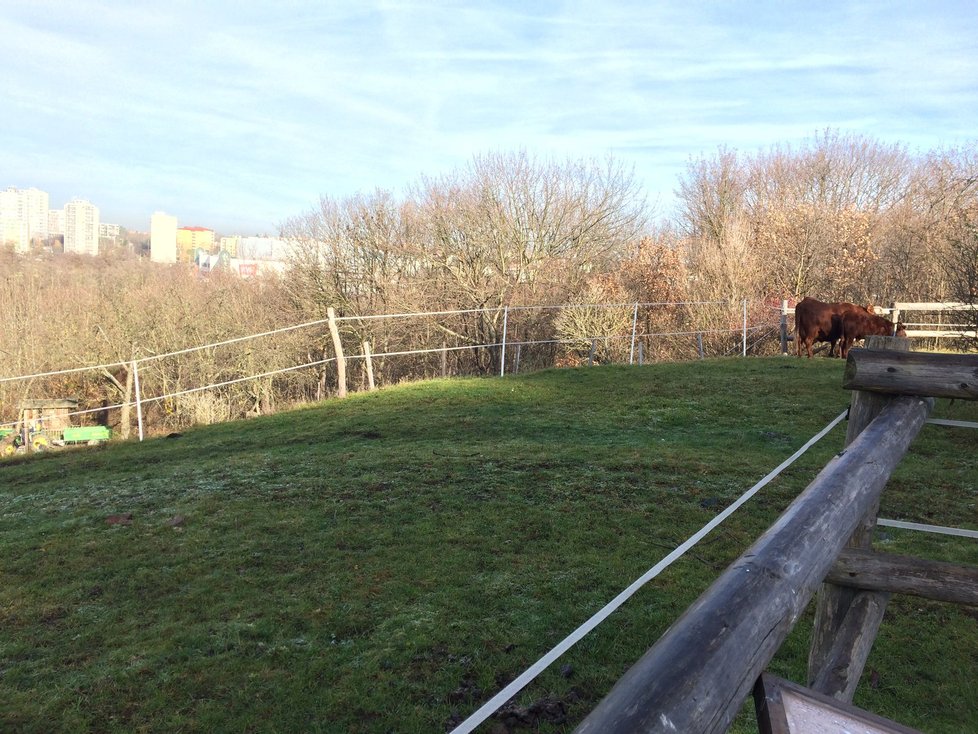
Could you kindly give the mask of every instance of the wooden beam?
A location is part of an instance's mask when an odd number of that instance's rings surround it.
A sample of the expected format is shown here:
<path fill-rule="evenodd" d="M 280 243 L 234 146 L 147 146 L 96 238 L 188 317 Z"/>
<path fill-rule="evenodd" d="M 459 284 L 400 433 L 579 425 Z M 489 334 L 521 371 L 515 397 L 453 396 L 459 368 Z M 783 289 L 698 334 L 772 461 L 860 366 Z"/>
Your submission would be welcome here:
<path fill-rule="evenodd" d="M 833 583 L 861 589 L 907 594 L 944 602 L 978 606 L 978 567 L 929 560 L 857 549 L 847 549 L 842 552 L 826 578 Z"/>
<path fill-rule="evenodd" d="M 753 546 L 737 559 L 630 670 L 576 730 L 581 734 L 597 732 L 695 732 L 699 734 L 725 733 L 756 681 L 800 617 L 819 584 L 862 519 L 876 503 L 888 477 L 927 418 L 931 401 L 911 397 L 894 399 L 846 450 L 837 455 Z"/>
<path fill-rule="evenodd" d="M 885 394 L 920 395 L 974 400 L 978 398 L 978 355 L 940 354 L 913 352 L 895 352 L 872 349 L 854 349 L 849 352 L 843 380 L 843 388 Z"/>

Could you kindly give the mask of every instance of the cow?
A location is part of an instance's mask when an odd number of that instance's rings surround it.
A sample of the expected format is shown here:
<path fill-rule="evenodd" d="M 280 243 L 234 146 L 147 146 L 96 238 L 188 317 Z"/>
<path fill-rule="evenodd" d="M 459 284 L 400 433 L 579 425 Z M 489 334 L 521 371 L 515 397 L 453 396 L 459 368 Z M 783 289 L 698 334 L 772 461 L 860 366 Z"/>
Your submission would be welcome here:
<path fill-rule="evenodd" d="M 904 324 L 899 322 L 895 324 L 890 320 L 873 314 L 848 311 L 841 315 L 841 357 L 846 358 L 854 341 L 872 335 L 906 337 L 906 332 Z"/>
<path fill-rule="evenodd" d="M 866 314 L 873 314 L 872 306 L 865 307 L 846 302 L 826 303 L 806 296 L 795 306 L 795 334 L 797 357 L 801 356 L 803 345 L 806 350 L 808 357 L 812 358 L 812 344 L 817 341 L 826 341 L 830 343 L 830 356 L 834 356 L 836 342 L 842 338 L 842 327 L 840 317 L 847 312 L 854 311 Z"/>

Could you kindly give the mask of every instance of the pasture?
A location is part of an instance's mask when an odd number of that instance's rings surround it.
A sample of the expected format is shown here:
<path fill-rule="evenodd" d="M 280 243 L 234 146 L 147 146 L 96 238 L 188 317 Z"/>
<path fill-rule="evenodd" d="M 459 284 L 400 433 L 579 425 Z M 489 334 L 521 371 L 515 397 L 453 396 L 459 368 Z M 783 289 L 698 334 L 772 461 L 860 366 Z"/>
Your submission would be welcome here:
<path fill-rule="evenodd" d="M 847 406 L 840 360 L 772 357 L 630 367 L 553 370 L 518 377 L 446 380 L 412 384 L 260 419 L 185 431 L 181 436 L 0 462 L 0 729 L 7 731 L 214 731 L 437 732 L 453 727 L 807 440 Z M 544 673 L 480 731 L 570 731 L 715 576 L 769 525 L 844 442 L 841 426 Z M 978 611 L 898 596 L 892 600 L 854 703 L 928 732 L 978 731 Z M 944 525 L 978 528 L 978 438 L 973 431 L 927 426 L 884 493 L 880 516 Z M 978 541 L 880 528 L 878 546 L 890 551 L 978 565 Z M 777 674 L 803 682 L 811 617 L 803 619 L 772 665 Z M 978 405 L 939 401 L 933 417 L 978 421 Z M 747 710 L 732 730 L 756 731 Z"/>

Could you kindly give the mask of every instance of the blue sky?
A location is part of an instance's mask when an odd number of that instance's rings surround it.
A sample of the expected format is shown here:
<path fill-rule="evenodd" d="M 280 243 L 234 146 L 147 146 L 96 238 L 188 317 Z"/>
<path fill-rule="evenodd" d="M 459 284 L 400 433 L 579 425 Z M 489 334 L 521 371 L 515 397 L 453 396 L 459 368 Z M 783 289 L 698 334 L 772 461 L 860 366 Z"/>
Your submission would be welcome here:
<path fill-rule="evenodd" d="M 661 215 L 670 215 L 678 180 L 690 157 L 713 154 L 720 145 L 746 152 L 805 139 L 828 127 L 922 150 L 973 143 L 978 137 L 978 1 L 952 2 L 754 2 L 644 1 L 523 2 L 217 1 L 0 0 L 0 186 L 37 187 L 50 192 L 52 207 L 78 195 L 100 206 L 102 220 L 144 230 L 156 209 L 177 215 L 180 225 L 208 226 L 227 234 L 273 233 L 282 220 L 309 210 L 322 194 L 339 198 L 380 187 L 402 195 L 411 183 L 465 166 L 476 153 L 522 149 L 544 158 L 603 158 L 609 153 L 630 167 Z"/>

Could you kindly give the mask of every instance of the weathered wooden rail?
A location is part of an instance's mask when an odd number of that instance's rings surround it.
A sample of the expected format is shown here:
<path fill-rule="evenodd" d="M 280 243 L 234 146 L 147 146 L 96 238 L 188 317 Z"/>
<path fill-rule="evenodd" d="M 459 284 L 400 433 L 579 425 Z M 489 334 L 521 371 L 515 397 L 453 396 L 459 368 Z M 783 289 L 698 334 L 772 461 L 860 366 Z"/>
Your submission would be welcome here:
<path fill-rule="evenodd" d="M 576 730 L 579 734 L 594 732 L 725 732 L 758 679 L 817 591 L 819 600 L 809 662 L 809 687 L 842 701 L 851 701 L 890 593 L 910 593 L 956 603 L 978 603 L 978 569 L 874 553 L 870 543 L 882 489 L 931 412 L 934 395 L 971 399 L 978 397 L 978 358 L 907 353 L 906 339 L 873 338 L 871 348 L 850 351 L 844 386 L 854 390 L 846 445 L 751 548 L 738 558 L 628 671 Z"/>

